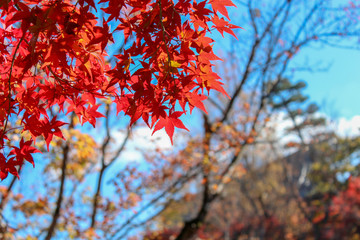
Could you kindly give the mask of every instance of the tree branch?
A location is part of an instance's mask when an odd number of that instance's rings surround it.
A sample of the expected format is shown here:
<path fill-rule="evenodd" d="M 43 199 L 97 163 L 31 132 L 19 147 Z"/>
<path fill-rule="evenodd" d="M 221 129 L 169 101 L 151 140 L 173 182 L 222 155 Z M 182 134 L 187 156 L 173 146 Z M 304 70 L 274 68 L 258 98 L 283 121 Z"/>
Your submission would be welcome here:
<path fill-rule="evenodd" d="M 51 223 L 48 229 L 47 234 L 45 238 L 45 240 L 50 240 L 52 237 L 55 231 L 57 222 L 59 217 L 60 217 L 60 212 L 63 199 L 64 189 L 65 187 L 66 169 L 67 164 L 69 156 L 70 147 L 68 142 L 66 142 L 64 147 L 63 148 L 63 158 L 61 172 L 60 187 L 57 199 L 56 206 L 55 210 L 54 210 Z M 72 129 L 74 126 L 73 117 L 74 119 L 74 114 L 71 115 L 71 120 L 68 129 Z"/>

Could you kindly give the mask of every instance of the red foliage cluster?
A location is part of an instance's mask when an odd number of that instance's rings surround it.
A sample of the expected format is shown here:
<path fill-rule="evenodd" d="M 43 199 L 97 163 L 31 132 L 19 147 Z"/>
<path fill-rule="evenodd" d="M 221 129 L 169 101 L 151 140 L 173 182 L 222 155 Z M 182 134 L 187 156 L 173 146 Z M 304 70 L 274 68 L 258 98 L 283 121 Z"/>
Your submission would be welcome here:
<path fill-rule="evenodd" d="M 360 177 L 352 178 L 352 176 L 349 180 L 347 188 L 345 191 L 341 192 L 332 199 L 332 204 L 331 204 L 328 218 L 324 225 L 323 230 L 323 235 L 324 239 L 344 239 L 345 237 L 349 237 L 354 236 L 360 232 Z"/>
<path fill-rule="evenodd" d="M 98 99 L 107 98 L 116 104 L 118 113 L 122 111 L 131 118 L 131 125 L 141 117 L 155 131 L 164 128 L 171 139 L 175 127 L 187 129 L 179 119 L 187 107 L 205 109 L 203 104 L 204 92 L 213 89 L 226 95 L 218 75 L 213 72 L 211 61 L 220 59 L 213 53 L 212 46 L 213 40 L 206 35 L 215 29 L 221 33 L 226 32 L 235 36 L 232 30 L 235 26 L 228 23 L 218 12 L 228 18 L 226 6 L 234 6 L 231 1 L 207 0 L 197 2 L 193 0 L 102 0 L 97 4 L 92 0 L 9 0 L 0 0 L 1 17 L 0 36 L 0 144 L 1 154 L 0 176 L 2 180 L 10 173 L 17 176 L 17 166 L 21 166 L 25 159 L 33 164 L 31 154 L 38 150 L 30 146 L 41 136 L 45 139 L 48 147 L 54 135 L 63 138 L 60 127 L 66 124 L 49 116 L 48 110 L 56 106 L 64 113 L 75 112 L 83 125 L 86 121 L 95 126 L 96 119 L 104 116 L 98 112 L 99 104 Z M 12 129 L 7 125 L 14 116 L 21 118 L 20 129 L 31 134 L 32 139 L 27 141 L 21 140 L 20 145 L 9 140 L 8 134 Z M 112 35 L 117 32 L 123 33 L 126 46 L 116 57 L 116 64 L 112 67 L 106 60 L 108 44 L 114 41 L 114 48 L 120 48 L 120 44 Z M 101 11 L 106 18 L 100 19 L 92 13 Z M 9 154 L 5 154 L 5 145 L 12 149 Z M 175 110 L 176 105 L 181 106 L 181 110 Z M 114 30 L 110 32 L 110 25 Z M 99 4 L 106 6 L 100 8 Z"/>

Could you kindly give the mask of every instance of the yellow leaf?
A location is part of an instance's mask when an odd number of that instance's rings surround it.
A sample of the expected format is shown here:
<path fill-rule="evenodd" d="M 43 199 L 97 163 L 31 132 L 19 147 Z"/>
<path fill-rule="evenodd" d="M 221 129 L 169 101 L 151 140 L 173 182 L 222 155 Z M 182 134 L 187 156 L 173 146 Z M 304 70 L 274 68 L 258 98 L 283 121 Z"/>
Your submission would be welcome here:
<path fill-rule="evenodd" d="M 173 67 L 177 68 L 181 66 L 181 64 L 175 61 L 171 60 L 170 62 L 170 66 Z"/>

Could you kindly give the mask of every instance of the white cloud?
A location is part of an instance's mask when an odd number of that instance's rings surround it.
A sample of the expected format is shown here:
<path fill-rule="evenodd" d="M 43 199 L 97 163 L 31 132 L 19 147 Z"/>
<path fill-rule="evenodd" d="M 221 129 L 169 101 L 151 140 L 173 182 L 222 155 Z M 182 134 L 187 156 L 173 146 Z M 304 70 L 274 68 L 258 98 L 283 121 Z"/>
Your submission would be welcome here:
<path fill-rule="evenodd" d="M 335 133 L 341 137 L 354 137 L 360 135 L 360 115 L 356 115 L 350 119 L 347 119 L 343 117 L 334 122 L 329 119 L 331 118 L 323 114 L 318 115 L 325 118 L 327 122 L 325 127 L 318 128 L 319 131 L 329 130 L 330 131 L 335 131 Z M 293 121 L 286 117 L 286 113 L 280 112 L 280 113 L 272 116 L 267 126 L 274 129 L 274 137 L 279 140 L 279 144 L 284 144 L 290 141 L 299 140 L 297 135 L 294 133 L 290 134 L 286 133 L 286 129 L 293 126 Z M 313 129 L 309 129 L 307 130 L 303 130 L 302 132 L 305 139 L 306 140 L 310 139 L 312 135 L 317 132 Z"/>
<path fill-rule="evenodd" d="M 142 152 L 146 152 L 153 151 L 156 149 L 163 151 L 171 149 L 172 147 L 170 139 L 164 130 L 158 131 L 152 135 L 152 130 L 145 126 L 141 126 L 139 127 L 135 127 L 132 131 L 131 137 L 128 141 L 125 148 L 121 154 L 120 159 L 127 162 L 142 161 L 143 157 Z M 122 144 L 126 136 L 126 132 L 123 131 L 111 132 L 112 137 L 114 140 L 114 150 Z"/>
<path fill-rule="evenodd" d="M 150 152 L 155 150 L 166 151 L 176 148 L 176 146 L 172 146 L 169 138 L 164 129 L 158 131 L 152 135 L 152 130 L 145 126 L 140 126 L 133 129 L 131 138 L 128 142 L 125 149 L 120 156 L 121 160 L 128 162 L 139 161 L 143 161 L 143 156 L 140 150 L 144 152 Z M 290 141 L 299 141 L 298 136 L 294 133 L 288 134 L 285 129 L 292 127 L 293 123 L 290 119 L 286 118 L 286 113 L 280 112 L 281 113 L 272 115 L 270 122 L 268 122 L 267 126 L 273 128 L 273 134 L 271 138 L 274 140 L 277 139 L 281 145 L 288 143 Z M 331 130 L 335 130 L 336 133 L 342 137 L 352 137 L 360 135 L 360 115 L 352 117 L 351 119 L 341 118 L 335 123 L 330 121 L 330 118 L 325 115 L 321 114 L 324 117 L 329 120 L 325 129 Z M 114 146 L 120 146 L 125 138 L 125 132 L 112 132 L 113 139 L 115 140 Z M 174 134 L 174 142 L 179 146 L 184 145 L 187 139 L 180 134 Z M 306 140 L 310 138 L 315 132 L 312 130 L 308 131 L 303 131 L 303 134 Z"/>
<path fill-rule="evenodd" d="M 355 116 L 349 120 L 345 118 L 340 118 L 337 125 L 337 132 L 340 136 L 345 137 L 352 137 L 356 136 L 360 134 L 360 115 L 356 115 L 358 116 Z"/>
<path fill-rule="evenodd" d="M 292 127 L 293 123 L 291 119 L 285 117 L 287 116 L 284 112 L 280 112 L 280 113 L 272 115 L 269 122 L 268 122 L 267 126 L 273 129 L 274 133 L 273 138 L 278 140 L 280 144 L 284 144 L 290 141 L 294 141 L 298 138 L 296 134 L 290 134 L 286 132 L 287 129 Z"/>
<path fill-rule="evenodd" d="M 156 132 L 152 135 L 152 130 L 145 126 L 143 127 L 138 127 L 134 129 L 132 141 L 135 146 L 140 147 L 143 149 L 150 150 L 155 150 L 153 149 L 165 150 L 169 149 L 172 147 L 171 142 L 169 137 L 166 133 L 164 129 L 160 130 Z"/>

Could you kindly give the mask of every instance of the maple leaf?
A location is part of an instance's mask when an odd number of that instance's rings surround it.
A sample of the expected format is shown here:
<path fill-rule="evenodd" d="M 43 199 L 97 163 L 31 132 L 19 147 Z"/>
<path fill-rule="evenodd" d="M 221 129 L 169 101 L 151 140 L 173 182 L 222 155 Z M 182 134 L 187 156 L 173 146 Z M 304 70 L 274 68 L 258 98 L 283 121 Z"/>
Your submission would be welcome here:
<path fill-rule="evenodd" d="M 21 11 L 16 12 L 10 19 L 6 19 L 5 24 L 5 26 L 6 28 L 11 25 L 18 21 L 22 20 L 26 20 L 22 21 L 22 25 L 21 27 L 23 31 L 26 31 L 26 26 L 27 28 L 30 24 L 29 21 L 26 21 L 27 20 L 30 20 L 31 16 L 30 8 L 25 5 L 23 8 L 24 4 L 21 4 L 20 7 Z M 6 17 L 10 17 L 10 15 L 9 15 Z"/>
<path fill-rule="evenodd" d="M 150 126 L 151 129 L 160 117 L 166 118 L 167 114 L 166 115 L 166 110 L 168 110 L 168 107 L 157 104 L 155 104 L 155 107 L 154 105 L 151 117 L 152 123 Z"/>
<path fill-rule="evenodd" d="M 108 21 L 110 21 L 115 18 L 116 19 L 118 20 L 121 12 L 121 10 L 125 5 L 125 1 L 123 0 L 100 0 L 99 3 L 99 4 L 102 3 L 109 2 L 108 7 L 106 8 L 101 8 L 105 13 L 110 14 L 110 18 L 109 16 Z"/>
<path fill-rule="evenodd" d="M 232 6 L 236 7 L 236 5 L 230 0 L 211 0 L 210 3 L 211 4 L 214 11 L 214 13 L 215 13 L 219 12 L 230 20 L 229 15 L 228 17 L 228 12 L 226 8 L 226 6 Z"/>
<path fill-rule="evenodd" d="M 222 37 L 224 37 L 223 33 L 224 31 L 230 34 L 236 38 L 238 40 L 237 36 L 235 34 L 232 30 L 234 28 L 242 28 L 232 24 L 230 24 L 222 18 L 220 19 L 219 17 L 215 16 L 214 16 L 212 21 L 213 21 L 214 24 L 216 29 L 221 33 Z"/>
<path fill-rule="evenodd" d="M 43 126 L 42 121 L 37 118 L 37 116 L 33 115 L 30 116 L 30 117 L 26 119 L 26 118 L 22 120 L 27 123 L 26 124 L 24 130 L 24 131 L 28 130 L 30 132 L 33 139 L 35 141 L 38 136 L 42 135 Z"/>
<path fill-rule="evenodd" d="M 88 106 L 87 108 L 82 115 L 82 124 L 86 123 L 84 122 L 89 122 L 94 128 L 96 123 L 96 118 L 98 118 L 105 117 L 105 116 L 97 111 L 100 105 L 96 105 L 94 106 Z"/>
<path fill-rule="evenodd" d="M 15 166 L 19 165 L 18 161 L 13 160 L 16 158 L 12 157 L 6 162 L 6 159 L 2 153 L 0 153 L 0 179 L 3 180 L 8 176 L 8 173 L 10 173 L 18 178 L 19 178 L 18 171 Z"/>
<path fill-rule="evenodd" d="M 5 156 L 1 153 L 0 154 L 0 179 L 3 180 L 8 176 L 8 170 L 6 168 L 6 160 Z"/>
<path fill-rule="evenodd" d="M 159 120 L 156 124 L 153 131 L 152 135 L 157 131 L 165 127 L 165 130 L 171 141 L 172 146 L 173 144 L 173 136 L 175 127 L 187 130 L 188 131 L 189 131 L 184 125 L 180 119 L 179 118 L 183 113 L 184 112 L 177 111 L 175 112 L 170 114 L 164 118 L 161 115 Z"/>
<path fill-rule="evenodd" d="M 193 93 L 195 92 L 191 92 L 187 94 L 187 98 L 189 102 L 190 108 L 190 113 L 192 113 L 193 108 L 196 107 L 200 109 L 206 113 L 207 113 L 203 102 L 206 98 L 207 100 L 207 96 L 201 94 Z"/>
<path fill-rule="evenodd" d="M 84 4 L 85 1 L 89 6 L 90 6 L 94 8 L 96 10 L 95 4 L 93 0 L 80 0 L 78 1 L 81 6 L 85 5 Z"/>
<path fill-rule="evenodd" d="M 94 37 L 88 44 L 88 46 L 100 43 L 101 45 L 101 51 L 103 52 L 105 48 L 109 41 L 114 42 L 113 38 L 111 33 L 109 33 L 109 26 L 106 22 L 104 18 L 103 20 L 103 27 L 96 26 L 93 30 Z"/>
<path fill-rule="evenodd" d="M 31 140 L 24 142 L 24 139 L 22 138 L 19 145 L 19 148 L 14 146 L 9 155 L 15 155 L 17 160 L 21 166 L 24 160 L 28 161 L 30 163 L 35 167 L 34 161 L 32 155 L 30 154 L 37 153 L 42 153 L 34 147 L 31 146 L 31 145 L 33 141 Z"/>
<path fill-rule="evenodd" d="M 208 27 L 207 23 L 208 17 L 211 13 L 211 10 L 210 10 L 206 8 L 205 9 L 206 1 L 203 1 L 198 4 L 194 0 L 193 8 L 195 11 L 190 14 L 191 21 L 192 21 L 196 30 L 200 27 L 207 29 Z"/>
<path fill-rule="evenodd" d="M 211 52 L 201 51 L 199 55 L 198 54 L 198 58 L 199 62 L 203 63 L 210 64 L 210 61 L 221 60 L 222 60 L 222 59 L 218 57 L 213 53 Z"/>
<path fill-rule="evenodd" d="M 47 147 L 48 152 L 49 150 L 49 145 L 52 140 L 53 136 L 54 135 L 61 138 L 65 140 L 65 139 L 60 129 L 60 127 L 68 123 L 66 123 L 59 121 L 56 120 L 56 117 L 54 117 L 51 121 L 50 123 L 46 117 L 42 122 L 42 126 L 44 131 L 43 135 L 45 139 Z"/>

